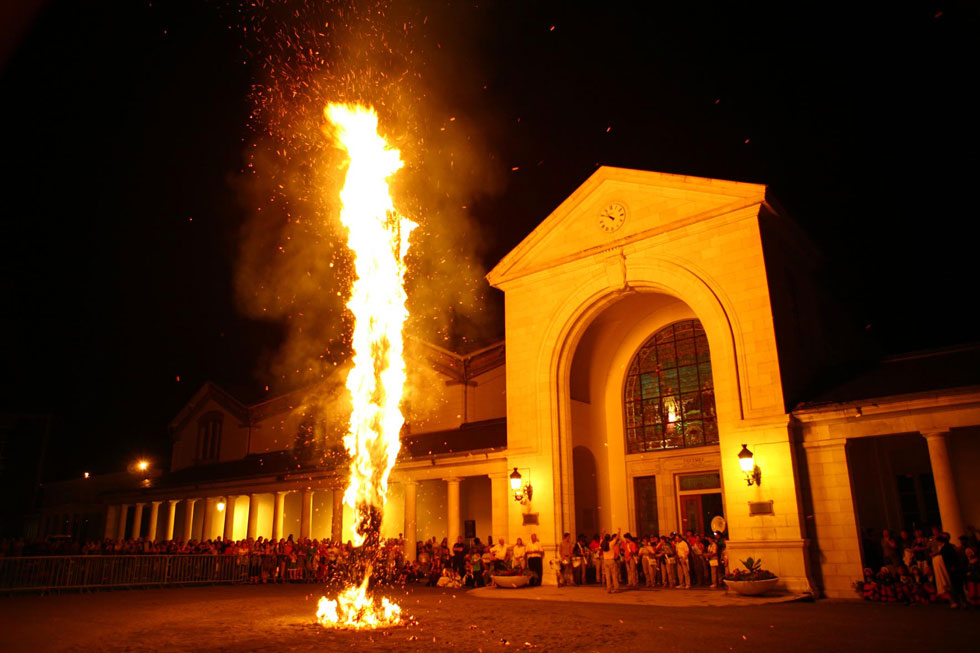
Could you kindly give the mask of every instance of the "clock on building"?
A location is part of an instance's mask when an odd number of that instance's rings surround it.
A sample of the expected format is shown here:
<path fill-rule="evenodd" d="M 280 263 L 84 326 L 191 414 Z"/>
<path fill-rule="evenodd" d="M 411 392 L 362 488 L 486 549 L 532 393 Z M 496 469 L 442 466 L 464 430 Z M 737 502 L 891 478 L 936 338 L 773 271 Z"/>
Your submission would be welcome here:
<path fill-rule="evenodd" d="M 627 211 L 625 206 L 619 203 L 613 202 L 600 211 L 599 216 L 599 225 L 602 230 L 609 232 L 614 232 L 623 226 L 627 216 Z"/>

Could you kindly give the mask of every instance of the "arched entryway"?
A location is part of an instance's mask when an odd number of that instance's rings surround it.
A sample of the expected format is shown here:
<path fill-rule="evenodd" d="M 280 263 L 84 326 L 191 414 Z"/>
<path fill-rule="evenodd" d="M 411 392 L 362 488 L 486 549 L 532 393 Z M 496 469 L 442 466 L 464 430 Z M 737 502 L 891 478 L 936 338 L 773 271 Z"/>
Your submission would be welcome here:
<path fill-rule="evenodd" d="M 570 418 L 568 432 L 573 468 L 573 515 L 579 532 L 623 529 L 655 534 L 663 523 L 680 527 L 682 507 L 680 501 L 688 484 L 685 476 L 710 472 L 720 479 L 717 451 L 718 434 L 706 337 L 692 308 L 674 296 L 656 292 L 633 292 L 624 294 L 597 311 L 581 333 L 571 358 L 568 392 Z M 661 361 L 666 367 L 663 376 L 677 379 L 675 388 L 662 379 L 655 392 L 648 390 L 653 369 L 638 368 L 637 354 L 657 353 L 655 335 L 676 350 L 678 341 L 686 357 L 689 344 L 694 358 L 681 364 Z M 704 401 L 711 403 L 703 416 L 697 413 Z M 635 402 L 626 401 L 629 392 L 638 392 Z M 648 384 L 647 396 L 643 397 L 642 383 Z M 698 362 L 698 344 L 704 350 Z M 650 415 L 643 416 L 643 407 L 649 408 Z"/>

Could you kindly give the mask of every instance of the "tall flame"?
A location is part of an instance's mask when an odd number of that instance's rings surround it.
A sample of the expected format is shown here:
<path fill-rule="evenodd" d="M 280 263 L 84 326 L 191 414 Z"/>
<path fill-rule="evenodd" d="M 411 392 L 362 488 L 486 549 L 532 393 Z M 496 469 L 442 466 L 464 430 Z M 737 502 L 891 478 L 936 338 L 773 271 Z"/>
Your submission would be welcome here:
<path fill-rule="evenodd" d="M 357 105 L 329 104 L 324 113 L 335 127 L 337 140 L 347 150 L 350 162 L 341 194 L 341 222 L 348 230 L 348 245 L 354 255 L 356 277 L 347 306 L 356 319 L 353 334 L 353 367 L 346 381 L 354 406 L 344 444 L 351 457 L 350 478 L 343 500 L 355 512 L 351 535 L 363 580 L 340 594 L 335 602 L 321 597 L 317 618 L 324 625 L 359 628 L 371 628 L 400 622 L 400 607 L 384 598 L 380 607 L 366 594 L 376 554 L 389 477 L 400 447 L 399 436 L 404 420 L 399 406 L 405 382 L 402 330 L 408 314 L 404 287 L 405 261 L 411 231 L 418 225 L 395 212 L 387 180 L 402 167 L 399 150 L 391 148 L 378 132 L 378 116 L 372 109 Z"/>

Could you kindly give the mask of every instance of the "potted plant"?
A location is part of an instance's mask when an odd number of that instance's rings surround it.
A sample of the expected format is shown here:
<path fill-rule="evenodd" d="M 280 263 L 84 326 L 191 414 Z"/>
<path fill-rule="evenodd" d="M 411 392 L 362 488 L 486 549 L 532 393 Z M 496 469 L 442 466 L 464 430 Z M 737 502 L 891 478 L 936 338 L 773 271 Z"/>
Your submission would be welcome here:
<path fill-rule="evenodd" d="M 761 559 L 749 558 L 741 562 L 745 569 L 737 569 L 726 575 L 724 579 L 727 587 L 742 595 L 759 595 L 774 589 L 778 586 L 779 579 L 771 572 L 761 568 Z"/>

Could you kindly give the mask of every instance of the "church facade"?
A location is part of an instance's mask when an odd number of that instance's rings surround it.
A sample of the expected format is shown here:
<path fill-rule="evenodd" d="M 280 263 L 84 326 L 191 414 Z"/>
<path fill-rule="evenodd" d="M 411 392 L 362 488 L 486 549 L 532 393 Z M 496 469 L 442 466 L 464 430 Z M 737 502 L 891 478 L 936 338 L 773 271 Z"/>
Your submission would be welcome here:
<path fill-rule="evenodd" d="M 761 185 L 604 167 L 590 177 L 490 272 L 487 278 L 505 297 L 505 341 L 464 356 L 419 343 L 410 365 L 422 371 L 431 401 L 411 405 L 400 463 L 394 468 L 383 534 L 413 542 L 429 537 L 525 538 L 536 532 L 552 557 L 564 533 L 630 532 L 645 535 L 725 530 L 732 564 L 749 557 L 760 558 L 788 589 L 846 598 L 866 562 L 861 533 L 868 528 L 911 528 L 938 522 L 955 537 L 979 521 L 980 385 L 970 361 L 980 358 L 975 347 L 885 361 L 869 373 L 819 396 L 812 393 L 823 372 L 856 359 L 862 346 L 816 283 L 821 258 Z M 105 493 L 105 535 L 164 538 L 341 537 L 351 518 L 341 501 L 347 470 L 330 462 L 330 451 L 310 447 L 310 400 L 299 393 L 248 406 L 208 383 L 174 420 L 172 469 L 142 489 Z"/>

